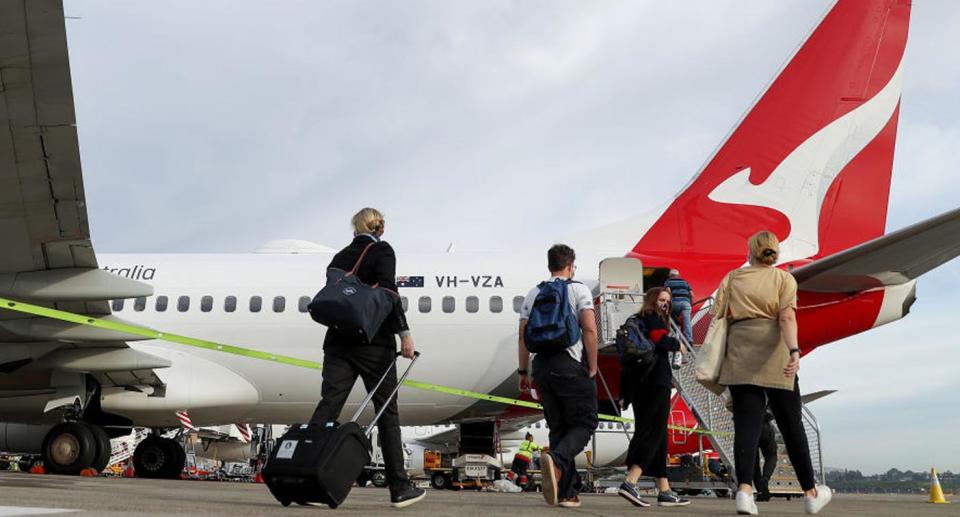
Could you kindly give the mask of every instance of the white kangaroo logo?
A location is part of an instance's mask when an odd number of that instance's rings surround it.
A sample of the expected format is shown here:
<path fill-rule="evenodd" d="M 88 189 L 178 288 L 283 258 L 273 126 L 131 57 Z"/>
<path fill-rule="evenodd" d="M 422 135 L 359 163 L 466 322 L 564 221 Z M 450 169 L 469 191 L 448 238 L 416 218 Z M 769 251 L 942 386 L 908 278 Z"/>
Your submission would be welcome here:
<path fill-rule="evenodd" d="M 751 169 L 747 168 L 736 173 L 714 189 L 707 197 L 716 202 L 766 207 L 781 212 L 788 218 L 791 226 L 790 234 L 781 245 L 780 262 L 786 262 L 816 255 L 819 250 L 819 219 L 825 196 L 838 175 L 880 132 L 890 120 L 899 102 L 901 91 L 901 64 L 886 85 L 870 100 L 827 125 L 802 143 L 785 158 L 762 184 L 754 185 L 749 180 Z"/>

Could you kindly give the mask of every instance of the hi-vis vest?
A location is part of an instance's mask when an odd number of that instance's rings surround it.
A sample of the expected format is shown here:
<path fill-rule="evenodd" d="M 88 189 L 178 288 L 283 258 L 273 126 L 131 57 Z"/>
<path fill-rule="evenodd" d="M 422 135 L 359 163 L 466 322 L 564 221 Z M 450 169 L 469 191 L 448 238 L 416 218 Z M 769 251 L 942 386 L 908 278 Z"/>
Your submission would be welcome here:
<path fill-rule="evenodd" d="M 524 440 L 520 445 L 516 454 L 516 455 L 525 459 L 529 462 L 532 461 L 533 456 L 533 452 L 538 450 L 541 448 L 534 442 Z"/>

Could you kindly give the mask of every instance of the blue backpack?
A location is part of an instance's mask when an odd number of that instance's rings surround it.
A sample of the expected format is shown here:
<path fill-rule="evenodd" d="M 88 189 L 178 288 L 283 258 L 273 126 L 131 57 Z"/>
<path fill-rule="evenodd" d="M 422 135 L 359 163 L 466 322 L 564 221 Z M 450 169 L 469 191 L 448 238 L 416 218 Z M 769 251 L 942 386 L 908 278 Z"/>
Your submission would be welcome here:
<path fill-rule="evenodd" d="M 655 346 L 645 335 L 646 328 L 638 314 L 629 317 L 618 330 L 616 336 L 616 347 L 623 365 L 636 365 L 639 369 L 640 378 L 645 377 L 657 362 Z"/>
<path fill-rule="evenodd" d="M 538 285 L 539 291 L 535 299 L 524 330 L 524 342 L 529 352 L 541 354 L 548 354 L 561 351 L 579 342 L 581 338 L 581 332 L 578 315 L 572 310 L 568 300 L 568 286 L 573 280 L 556 279 L 548 282 L 543 282 Z"/>

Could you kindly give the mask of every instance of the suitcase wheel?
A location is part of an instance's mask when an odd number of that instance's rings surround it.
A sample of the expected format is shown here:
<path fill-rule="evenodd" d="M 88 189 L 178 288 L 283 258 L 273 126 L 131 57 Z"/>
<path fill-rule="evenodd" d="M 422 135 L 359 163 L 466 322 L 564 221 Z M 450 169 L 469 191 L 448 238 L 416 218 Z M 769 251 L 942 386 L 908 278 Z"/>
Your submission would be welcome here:
<path fill-rule="evenodd" d="M 329 503 L 329 507 L 332 509 L 336 509 L 338 506 L 338 504 L 334 503 Z"/>
<path fill-rule="evenodd" d="M 291 503 L 291 501 L 287 499 L 282 499 L 279 501 L 283 507 L 289 507 Z"/>

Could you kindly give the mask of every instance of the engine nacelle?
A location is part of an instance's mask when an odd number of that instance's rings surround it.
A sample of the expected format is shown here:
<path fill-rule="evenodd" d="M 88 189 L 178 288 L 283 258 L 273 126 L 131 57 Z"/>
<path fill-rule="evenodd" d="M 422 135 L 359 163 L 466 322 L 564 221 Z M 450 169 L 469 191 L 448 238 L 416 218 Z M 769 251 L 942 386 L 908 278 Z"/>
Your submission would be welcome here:
<path fill-rule="evenodd" d="M 54 425 L 42 425 L 7 423 L 0 423 L 0 451 L 15 454 L 40 454 L 44 437 Z"/>

